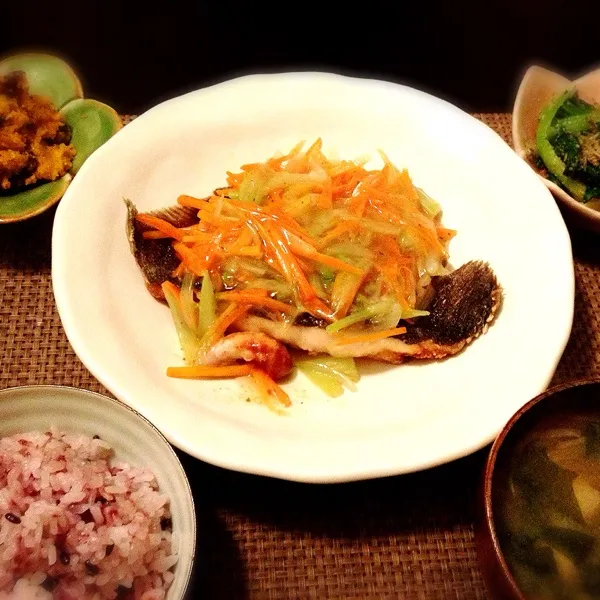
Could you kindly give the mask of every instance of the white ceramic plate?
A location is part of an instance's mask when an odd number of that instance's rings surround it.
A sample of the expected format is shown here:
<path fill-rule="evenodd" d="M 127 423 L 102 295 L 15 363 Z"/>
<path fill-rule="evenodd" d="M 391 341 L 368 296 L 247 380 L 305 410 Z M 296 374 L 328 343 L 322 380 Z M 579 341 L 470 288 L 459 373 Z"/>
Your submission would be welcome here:
<path fill-rule="evenodd" d="M 58 309 L 71 344 L 89 370 L 118 397 L 145 415 L 177 446 L 200 459 L 232 469 L 301 481 L 334 482 L 409 472 L 440 464 L 471 452 L 490 442 L 510 416 L 547 386 L 569 336 L 573 314 L 574 284 L 570 241 L 559 211 L 541 181 L 492 130 L 452 105 L 411 88 L 388 83 L 315 73 L 249 76 L 187 94 L 157 106 L 126 127 L 90 158 L 72 183 L 58 209 L 53 236 L 53 282 Z M 451 260 L 455 267 L 471 259 L 489 260 L 505 291 L 504 307 L 493 328 L 463 353 L 444 362 L 366 368 L 357 390 L 332 401 L 299 374 L 287 387 L 294 407 L 283 417 L 245 399 L 253 393 L 239 381 L 186 381 L 166 378 L 165 367 L 183 363 L 169 311 L 149 296 L 127 244 L 123 197 L 128 197 L 144 211 L 174 203 L 178 194 L 206 195 L 225 182 L 225 172 L 291 148 L 300 139 L 310 141 L 322 136 L 325 150 L 350 159 L 383 149 L 398 166 L 407 166 L 415 182 L 443 204 L 445 225 L 459 230 L 451 245 Z"/>
<path fill-rule="evenodd" d="M 135 466 L 150 467 L 158 480 L 159 489 L 169 496 L 173 523 L 173 531 L 177 532 L 179 560 L 174 571 L 175 577 L 168 591 L 167 600 L 182 600 L 185 596 L 192 575 L 196 545 L 196 521 L 193 498 L 185 472 L 175 453 L 167 441 L 152 424 L 118 401 L 93 392 L 62 386 L 25 386 L 0 390 L 0 436 L 30 431 L 44 431 L 53 426 L 62 431 L 81 433 L 91 437 L 97 434 L 113 448 L 117 459 Z"/>

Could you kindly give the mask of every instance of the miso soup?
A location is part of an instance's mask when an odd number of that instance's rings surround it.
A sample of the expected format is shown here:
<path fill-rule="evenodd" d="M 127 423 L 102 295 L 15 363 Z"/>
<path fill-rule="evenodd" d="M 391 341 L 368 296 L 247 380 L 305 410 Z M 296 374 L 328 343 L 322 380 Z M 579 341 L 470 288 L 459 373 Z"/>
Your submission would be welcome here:
<path fill-rule="evenodd" d="M 594 413 L 582 412 L 576 415 L 555 414 L 544 419 L 542 423 L 533 427 L 503 458 L 498 457 L 498 480 L 494 482 L 494 520 L 502 550 L 512 574 L 524 596 L 534 600 L 572 600 L 600 598 L 600 409 Z"/>

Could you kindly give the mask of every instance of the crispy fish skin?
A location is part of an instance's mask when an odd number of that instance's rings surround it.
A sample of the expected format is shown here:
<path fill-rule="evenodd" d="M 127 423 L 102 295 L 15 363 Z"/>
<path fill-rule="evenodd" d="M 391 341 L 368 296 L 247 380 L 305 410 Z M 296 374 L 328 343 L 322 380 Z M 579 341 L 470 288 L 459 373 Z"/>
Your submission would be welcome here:
<path fill-rule="evenodd" d="M 400 338 L 408 344 L 416 344 L 430 341 L 430 352 L 435 352 L 434 347 L 448 348 L 460 344 L 464 346 L 481 334 L 486 332 L 489 325 L 495 317 L 502 301 L 502 290 L 490 265 L 482 261 L 469 261 L 448 275 L 432 278 L 434 296 L 428 308 L 430 315 L 418 318 L 414 325 L 408 325 L 406 333 Z"/>
<path fill-rule="evenodd" d="M 415 319 L 415 324 L 408 324 L 406 333 L 399 336 L 376 341 L 351 344 L 339 344 L 337 336 L 317 327 L 307 327 L 276 322 L 257 316 L 247 316 L 236 324 L 240 330 L 266 334 L 286 344 L 314 354 L 324 353 L 340 357 L 368 357 L 387 362 L 399 364 L 409 359 L 439 359 L 456 354 L 487 330 L 501 306 L 502 291 L 489 264 L 479 261 L 470 261 L 448 275 L 433 278 L 435 295 L 429 307 L 430 316 Z"/>
<path fill-rule="evenodd" d="M 491 267 L 483 261 L 469 261 L 450 274 L 431 278 L 434 294 L 428 307 L 429 315 L 406 324 L 407 330 L 403 335 L 376 341 L 351 344 L 338 344 L 340 336 L 328 333 L 324 328 L 314 325 L 300 325 L 274 321 L 251 314 L 236 323 L 236 330 L 266 335 L 285 344 L 315 354 L 326 354 L 342 357 L 368 357 L 391 363 L 398 364 L 410 359 L 439 359 L 456 354 L 485 332 L 496 317 L 502 303 L 502 290 Z M 125 200 L 127 207 L 127 232 L 132 252 L 142 272 L 147 288 L 156 299 L 164 302 L 161 285 L 164 280 L 178 281 L 171 275 L 180 262 L 168 239 L 143 239 L 143 232 L 150 228 L 136 221 L 137 209 L 130 201 Z M 147 213 L 162 218 L 177 227 L 186 227 L 198 222 L 197 209 L 178 206 Z"/>
<path fill-rule="evenodd" d="M 160 301 L 165 300 L 161 285 L 165 281 L 176 281 L 171 275 L 180 262 L 169 239 L 145 239 L 142 233 L 152 228 L 137 221 L 138 210 L 130 200 L 124 199 L 127 209 L 126 231 L 131 250 L 142 273 L 148 290 L 154 298 Z M 177 227 L 186 227 L 198 222 L 196 209 L 177 205 L 169 208 L 146 213 L 163 219 Z"/>

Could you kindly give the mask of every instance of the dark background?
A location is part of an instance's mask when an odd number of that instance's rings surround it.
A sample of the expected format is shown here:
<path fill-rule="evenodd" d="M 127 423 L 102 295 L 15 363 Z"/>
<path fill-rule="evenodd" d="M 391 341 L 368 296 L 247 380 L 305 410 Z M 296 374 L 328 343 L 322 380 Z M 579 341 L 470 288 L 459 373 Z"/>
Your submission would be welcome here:
<path fill-rule="evenodd" d="M 220 0 L 187 2 L 167 0 L 152 5 L 148 2 L 101 1 L 1 0 L 0 33 L 0 52 L 34 48 L 62 53 L 82 76 L 87 95 L 106 101 L 123 113 L 137 113 L 168 97 L 243 73 L 315 69 L 388 79 L 412 85 L 439 95 L 470 111 L 510 111 L 518 82 L 526 66 L 535 61 L 574 75 L 600 62 L 600 0 L 506 0 L 502 2 L 481 0 L 413 1 L 313 2 L 298 3 Z"/>

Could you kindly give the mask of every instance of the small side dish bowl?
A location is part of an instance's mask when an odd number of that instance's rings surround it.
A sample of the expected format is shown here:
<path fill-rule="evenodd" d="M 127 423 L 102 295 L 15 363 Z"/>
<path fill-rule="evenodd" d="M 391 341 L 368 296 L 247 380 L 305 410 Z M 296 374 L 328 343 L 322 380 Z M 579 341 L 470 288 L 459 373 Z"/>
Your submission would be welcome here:
<path fill-rule="evenodd" d="M 112 465 L 126 464 L 134 468 L 148 468 L 154 475 L 158 484 L 158 491 L 168 497 L 173 536 L 172 542 L 178 556 L 178 561 L 172 569 L 173 579 L 167 591 L 166 600 L 181 600 L 186 597 L 192 576 L 196 546 L 196 523 L 194 503 L 188 480 L 178 457 L 161 433 L 148 421 L 133 410 L 118 401 L 96 393 L 74 388 L 58 386 L 25 386 L 0 390 L 0 438 L 30 432 L 47 432 L 53 429 L 71 435 L 82 435 L 88 438 L 97 437 L 114 450 Z M 138 509 L 145 513 L 150 505 L 146 497 L 144 505 L 141 499 Z M 133 491 L 126 501 L 132 503 L 134 497 L 141 497 L 139 491 Z M 19 521 L 7 512 L 6 518 L 11 523 Z M 102 506 L 118 510 L 104 499 Z M 82 535 L 80 521 L 74 528 Z M 112 527 L 114 531 L 128 528 Z M 111 550 L 110 556 L 118 555 Z"/>
<path fill-rule="evenodd" d="M 19 185 L 16 190 L 3 190 L 0 184 L 0 224 L 26 220 L 47 210 L 61 199 L 71 180 L 91 154 L 117 132 L 122 126 L 122 120 L 113 108 L 95 100 L 84 98 L 82 84 L 73 70 L 65 61 L 53 55 L 37 53 L 22 53 L 9 56 L 0 61 L 0 77 L 19 72 L 24 74 L 28 87 L 28 92 L 31 96 L 44 98 L 50 102 L 69 132 L 71 145 L 75 153 L 68 171 L 63 175 L 54 179 L 41 177 L 38 181 L 29 185 Z M 7 139 L 7 145 L 0 144 L 0 176 L 4 170 L 2 160 L 15 161 L 14 151 L 30 152 L 30 159 L 26 165 L 17 167 L 12 163 L 9 168 L 31 169 L 30 162 L 37 160 L 29 147 L 23 147 L 22 137 L 15 141 L 15 135 L 19 136 L 24 127 L 34 128 L 35 114 L 30 107 L 22 111 L 16 118 L 14 114 L 7 121 L 12 128 Z M 49 142 L 33 131 L 33 143 L 43 145 L 49 143 L 56 144 L 56 139 Z M 2 131 L 3 115 L 0 108 L 0 135 Z M 5 101 L 5 109 L 11 111 L 9 103 Z M 15 97 L 19 97 L 19 92 L 15 89 Z M 20 171 L 17 177 L 25 177 Z"/>
<path fill-rule="evenodd" d="M 510 419 L 492 446 L 485 468 L 480 491 L 476 537 L 479 560 L 488 592 L 493 600 L 512 600 L 598 597 L 600 590 L 600 419 L 600 380 L 585 380 L 554 387 L 530 401 Z"/>
<path fill-rule="evenodd" d="M 532 157 L 536 147 L 536 133 L 541 111 L 555 97 L 573 87 L 582 99 L 591 104 L 600 104 L 600 69 L 594 70 L 572 81 L 560 74 L 543 67 L 534 65 L 527 70 L 519 86 L 513 109 L 512 131 L 514 148 L 518 155 L 525 160 L 542 179 L 562 207 L 564 215 L 573 225 L 600 233 L 600 206 L 592 208 L 581 202 L 555 183 L 543 176 Z"/>

